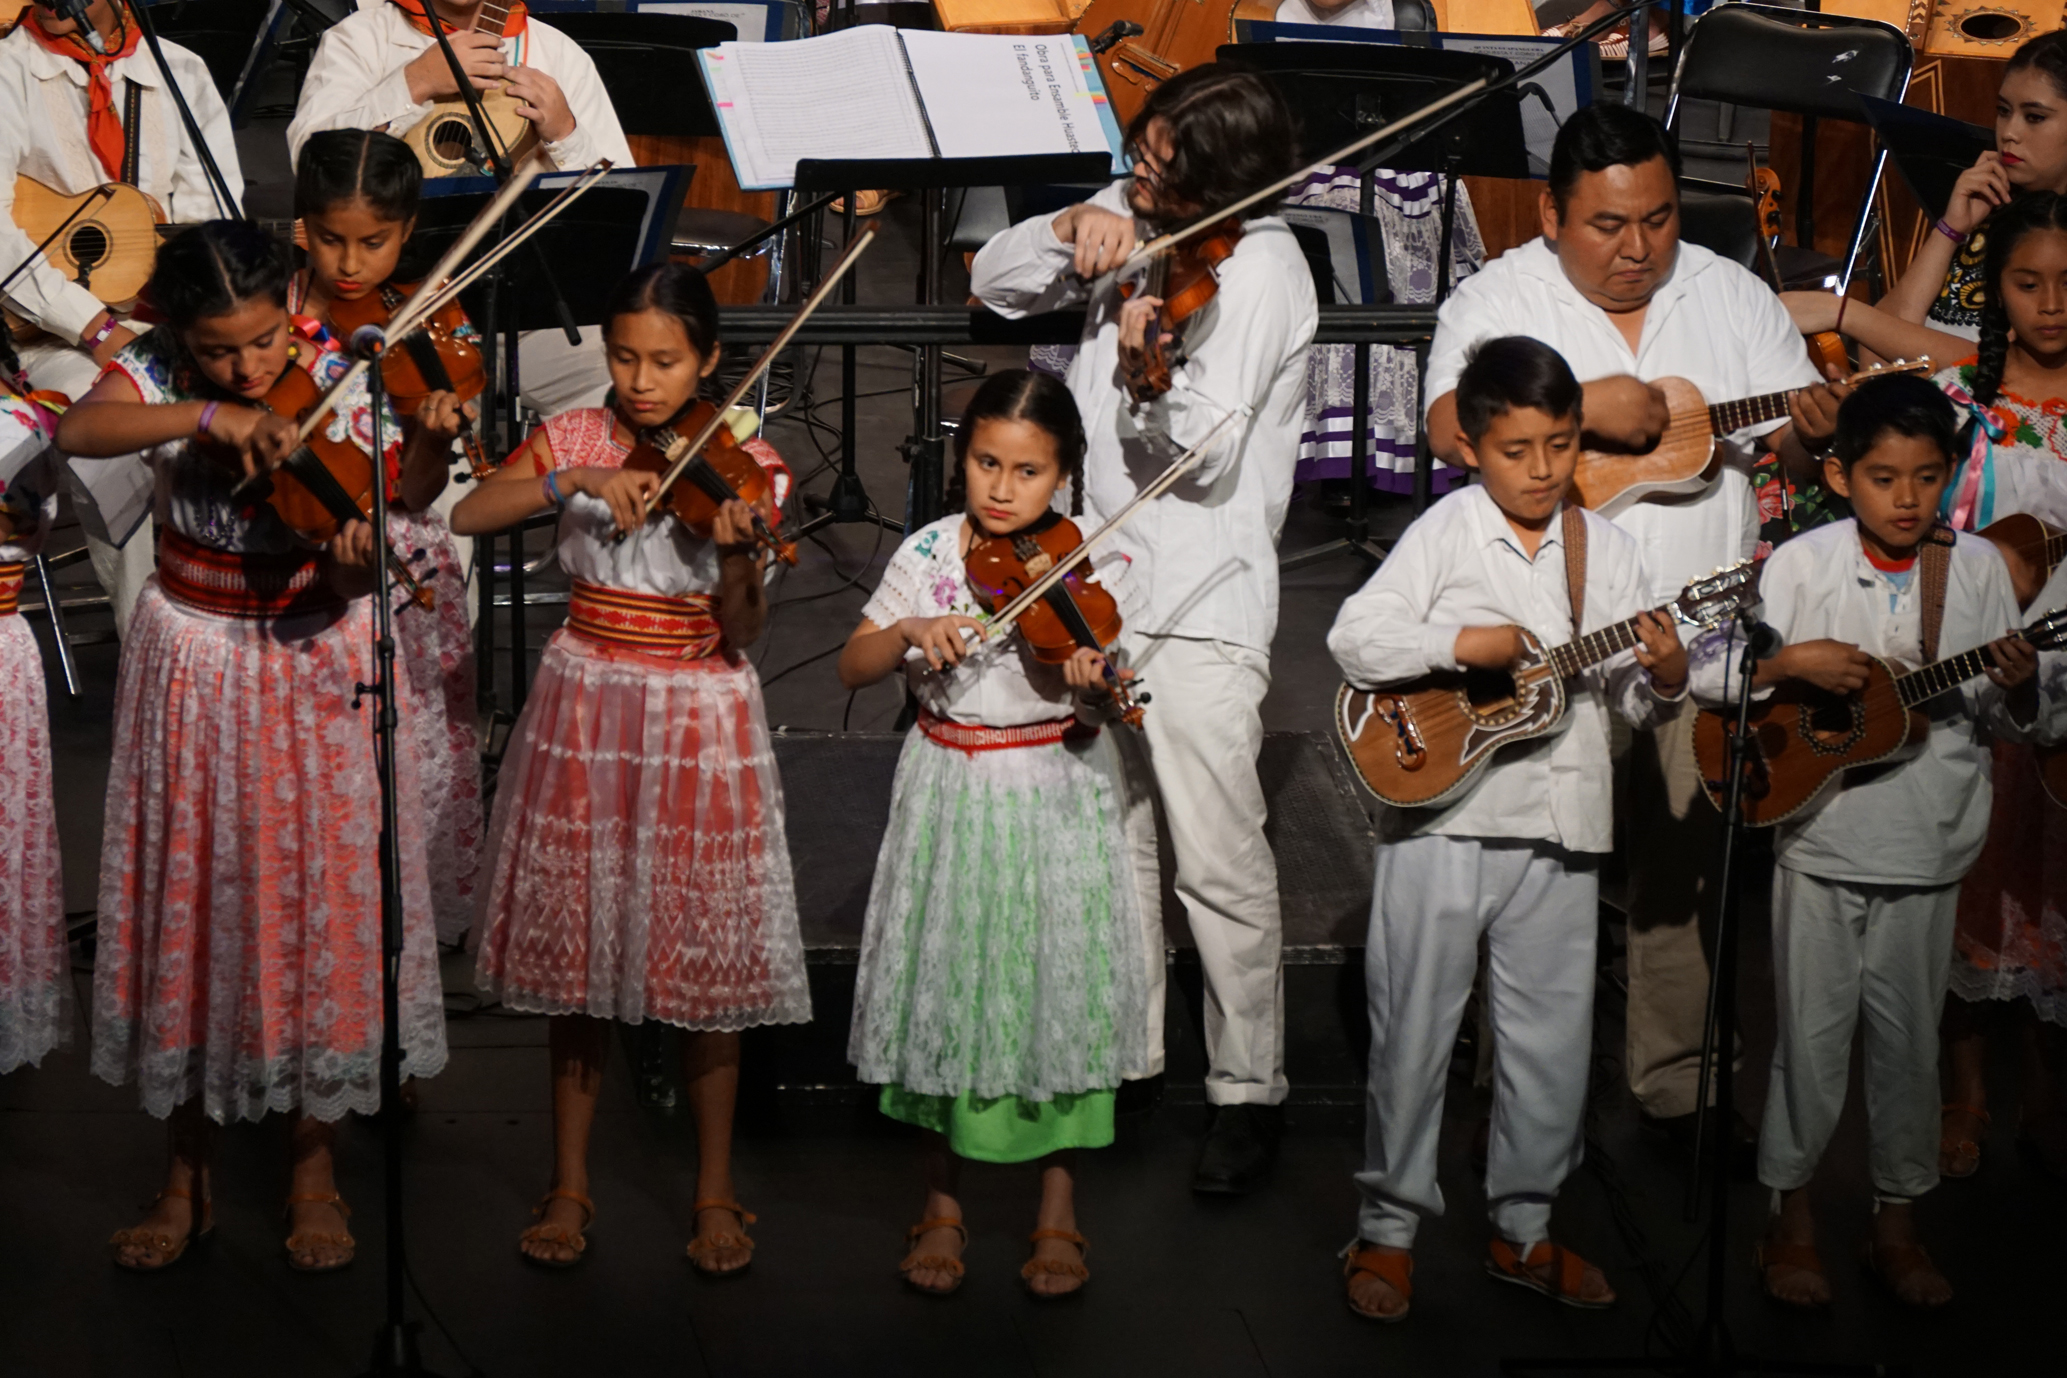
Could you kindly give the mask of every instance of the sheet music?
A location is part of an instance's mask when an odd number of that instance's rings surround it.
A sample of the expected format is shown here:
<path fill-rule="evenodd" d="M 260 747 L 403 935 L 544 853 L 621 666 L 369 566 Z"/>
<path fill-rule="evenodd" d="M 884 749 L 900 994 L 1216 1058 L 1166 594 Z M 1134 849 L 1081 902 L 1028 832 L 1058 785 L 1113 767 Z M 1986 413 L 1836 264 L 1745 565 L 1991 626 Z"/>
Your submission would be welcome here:
<path fill-rule="evenodd" d="M 823 37 L 774 44 L 729 42 L 698 54 L 740 186 L 748 190 L 781 189 L 793 185 L 796 162 L 802 158 L 843 159 L 925 158 L 935 156 L 896 30 L 884 25 L 865 25 Z"/>
<path fill-rule="evenodd" d="M 1094 78 L 1095 66 L 1075 35 L 1034 36 L 969 34 L 908 30 L 900 34 L 942 157 L 985 157 L 1112 151 L 1104 125 L 1107 108 L 1104 93 Z"/>

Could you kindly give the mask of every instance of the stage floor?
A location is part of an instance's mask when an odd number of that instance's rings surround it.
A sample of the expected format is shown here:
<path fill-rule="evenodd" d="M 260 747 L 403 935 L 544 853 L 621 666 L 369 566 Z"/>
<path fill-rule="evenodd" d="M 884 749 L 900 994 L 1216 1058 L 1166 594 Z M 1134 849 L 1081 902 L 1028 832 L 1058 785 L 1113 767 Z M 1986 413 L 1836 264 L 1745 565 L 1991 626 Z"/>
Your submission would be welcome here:
<path fill-rule="evenodd" d="M 735 1164 L 741 1198 L 760 1214 L 758 1259 L 746 1277 L 711 1283 L 684 1262 L 695 1155 L 685 1116 L 642 1109 L 623 1056 L 613 1058 L 594 1144 L 596 1220 L 585 1265 L 561 1274 L 526 1267 L 513 1246 L 548 1173 L 545 1022 L 475 1010 L 467 960 L 447 958 L 454 1055 L 407 1127 L 411 1255 L 427 1357 L 441 1373 L 514 1375 L 908 1373 L 1272 1375 L 1493 1372 L 1501 1356 L 1656 1353 L 1660 1296 L 1698 1307 L 1700 1270 L 1682 1274 L 1700 1233 L 1680 1220 L 1684 1162 L 1641 1129 L 1622 1085 L 1620 995 L 1602 983 L 1589 1156 L 1557 1205 L 1559 1237 L 1606 1268 L 1623 1301 L 1605 1314 L 1569 1311 L 1482 1277 L 1483 1195 L 1464 1152 L 1485 1102 L 1459 1062 L 1446 1117 L 1441 1179 L 1453 1209 L 1422 1232 L 1413 1318 L 1382 1329 L 1346 1311 L 1335 1253 L 1353 1234 L 1360 1135 L 1353 1080 L 1292 1072 L 1299 1096 L 1276 1177 L 1245 1200 L 1200 1200 L 1186 1188 L 1202 1120 L 1195 1080 L 1172 1081 L 1160 1106 L 1124 1116 L 1116 1146 L 1084 1157 L 1080 1217 L 1096 1277 L 1079 1298 L 1041 1305 L 1016 1280 L 1036 1199 L 1032 1170 L 973 1166 L 967 1175 L 970 1282 L 951 1300 L 911 1295 L 894 1271 L 921 1202 L 910 1139 L 835 1075 L 813 1084 L 776 1071 L 782 1035 L 753 1035 Z M 161 1179 L 164 1132 L 121 1090 L 87 1076 L 82 1035 L 73 1049 L 0 1084 L 0 1372 L 25 1375 L 352 1374 L 363 1365 L 381 1304 L 380 1162 L 372 1126 L 354 1122 L 344 1134 L 341 1189 L 358 1210 L 359 1263 L 328 1278 L 291 1274 L 282 1254 L 285 1133 L 278 1117 L 222 1136 L 213 1245 L 161 1276 L 132 1276 L 109 1265 L 102 1241 L 135 1219 Z M 1748 1183 L 1733 1189 L 1728 1313 L 1740 1346 L 1767 1356 L 1912 1364 L 1919 1373 L 2025 1371 L 2058 1350 L 2059 1237 L 2067 1191 L 2014 1154 L 2014 1056 L 1997 1049 L 1998 1135 L 1976 1180 L 1945 1185 L 1919 1208 L 1928 1243 L 1960 1294 L 1949 1312 L 1919 1317 L 1894 1304 L 1851 1260 L 1868 1221 L 1863 1112 L 1855 1094 L 1818 1186 L 1836 1305 L 1827 1317 L 1785 1313 L 1760 1297 L 1749 1259 L 1766 1194 Z M 831 530 L 775 592 L 785 602 L 755 656 L 767 680 L 770 721 L 795 732 L 792 848 L 812 907 L 820 1022 L 802 1036 L 835 1069 L 844 1036 L 845 922 L 880 813 L 886 741 L 801 735 L 888 732 L 899 706 L 895 687 L 842 694 L 822 653 L 843 641 L 895 537 L 856 527 Z M 1265 722 L 1293 774 L 1312 771 L 1336 678 L 1322 641 L 1336 607 L 1366 571 L 1344 558 L 1288 575 Z M 83 648 L 84 697 L 66 700 L 46 640 L 70 908 L 92 909 L 114 648 Z M 1344 1059 L 1358 1056 L 1359 972 L 1354 896 L 1358 875 L 1300 876 L 1326 920 L 1302 931 L 1298 1018 Z M 901 510 L 908 355 L 863 351 L 862 475 L 884 509 Z M 1756 1117 L 1767 1079 L 1772 1001 L 1762 902 L 1747 915 L 1744 987 L 1749 1023 L 1741 1102 Z M 897 301 L 913 281 L 912 208 L 896 207 L 864 298 Z M 1336 859 L 1361 824 L 1353 802 L 1336 802 L 1281 846 Z M 1178 961 L 1173 984 L 1173 1051 L 1198 1021 L 1195 968 Z M 1334 535 L 1330 514 L 1302 498 L 1283 540 L 1293 550 Z M 800 422 L 780 420 L 772 436 L 795 463 L 813 452 Z M 821 398 L 838 390 L 834 357 L 819 370 Z M 535 648 L 558 610 L 540 609 L 528 639 Z M 1380 522 L 1396 531 L 1406 508 L 1388 502 Z"/>

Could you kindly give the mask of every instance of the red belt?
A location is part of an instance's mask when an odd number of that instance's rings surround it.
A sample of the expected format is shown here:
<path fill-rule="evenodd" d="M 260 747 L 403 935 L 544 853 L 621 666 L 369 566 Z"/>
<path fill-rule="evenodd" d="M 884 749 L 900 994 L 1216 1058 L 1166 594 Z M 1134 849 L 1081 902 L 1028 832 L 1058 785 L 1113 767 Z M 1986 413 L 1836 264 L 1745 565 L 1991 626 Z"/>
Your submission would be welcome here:
<path fill-rule="evenodd" d="M 19 598 L 26 571 L 26 561 L 0 563 L 0 616 L 9 616 L 18 614 Z"/>
<path fill-rule="evenodd" d="M 570 596 L 567 629 L 591 641 L 673 659 L 697 659 L 717 655 L 722 648 L 722 631 L 715 615 L 716 599 L 710 595 L 692 595 L 678 598 L 640 593 L 574 580 Z"/>
<path fill-rule="evenodd" d="M 162 590 L 177 602 L 214 615 L 261 620 L 339 607 L 344 601 L 323 577 L 318 554 L 267 555 L 229 552 L 202 545 L 169 528 L 159 528 L 158 577 Z"/>
<path fill-rule="evenodd" d="M 981 751 L 1054 745 L 1068 739 L 1095 737 L 1099 730 L 1095 725 L 1081 723 L 1074 717 L 1039 722 L 1004 728 L 971 725 L 940 718 L 922 709 L 918 719 L 919 729 L 932 740 L 944 746 L 971 754 Z"/>

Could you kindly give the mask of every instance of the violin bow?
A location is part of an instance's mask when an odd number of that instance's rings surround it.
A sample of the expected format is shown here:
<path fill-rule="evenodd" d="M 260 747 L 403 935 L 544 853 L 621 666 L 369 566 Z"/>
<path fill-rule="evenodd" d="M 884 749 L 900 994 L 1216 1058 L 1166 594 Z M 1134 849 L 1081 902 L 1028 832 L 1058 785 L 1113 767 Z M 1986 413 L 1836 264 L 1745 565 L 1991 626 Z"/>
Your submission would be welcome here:
<path fill-rule="evenodd" d="M 600 159 L 584 171 L 577 181 L 561 189 L 551 201 L 493 249 L 456 276 L 444 281 L 430 297 L 428 304 L 409 314 L 410 326 L 399 333 L 405 334 L 456 297 L 566 209 L 572 202 L 594 186 L 614 166 L 610 159 Z"/>
<path fill-rule="evenodd" d="M 1618 5 L 1577 32 L 1553 50 L 1506 77 L 1495 80 L 1479 78 L 1366 135 L 1362 135 L 1311 164 L 1223 208 L 1207 213 L 1188 225 L 1141 245 L 1110 273 L 1125 274 L 1178 242 L 1184 241 L 1260 203 L 1271 200 L 1294 185 L 1428 118 L 1477 94 L 1510 88 L 1560 59 L 1564 54 L 1630 14 L 1647 7 L 1649 0 L 1640 0 L 1636 3 Z"/>
<path fill-rule="evenodd" d="M 1242 408 L 1230 411 L 1195 445 L 1176 460 L 1159 476 L 1139 491 L 1123 508 L 1050 568 L 985 623 L 985 640 L 1003 635 L 1030 606 L 1085 559 L 1140 508 L 1168 490 L 1199 461 L 1205 452 L 1234 421 L 1248 418 L 1251 409 Z"/>
<path fill-rule="evenodd" d="M 821 306 L 841 280 L 873 242 L 878 229 L 871 225 L 864 227 L 833 269 L 717 408 L 708 422 L 690 437 L 678 437 L 663 454 L 669 465 L 655 491 L 644 500 L 641 518 L 650 518 L 659 502 L 725 422 L 727 413 L 738 405 L 806 321 Z M 614 539 L 621 542 L 628 533 L 621 532 Z"/>

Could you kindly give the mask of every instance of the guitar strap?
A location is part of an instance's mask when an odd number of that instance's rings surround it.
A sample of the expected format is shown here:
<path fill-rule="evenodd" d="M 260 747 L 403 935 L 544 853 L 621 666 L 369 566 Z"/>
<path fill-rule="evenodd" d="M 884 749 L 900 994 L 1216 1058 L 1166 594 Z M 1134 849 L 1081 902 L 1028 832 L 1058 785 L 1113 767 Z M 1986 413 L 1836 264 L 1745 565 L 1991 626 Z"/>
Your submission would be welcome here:
<path fill-rule="evenodd" d="M 1574 640 L 1583 634 L 1584 595 L 1586 575 L 1586 531 L 1583 510 L 1575 504 L 1567 503 L 1563 509 L 1562 534 Z"/>
<path fill-rule="evenodd" d="M 1931 664 L 1938 659 L 1938 645 L 1947 591 L 1950 555 L 1956 540 L 1955 533 L 1941 522 L 1935 524 L 1924 540 L 1919 566 L 1922 664 Z"/>
<path fill-rule="evenodd" d="M 140 159 L 142 139 L 139 123 L 143 88 L 134 80 L 125 80 L 125 89 L 122 128 L 125 145 L 120 180 L 127 185 L 136 186 L 140 185 Z"/>

